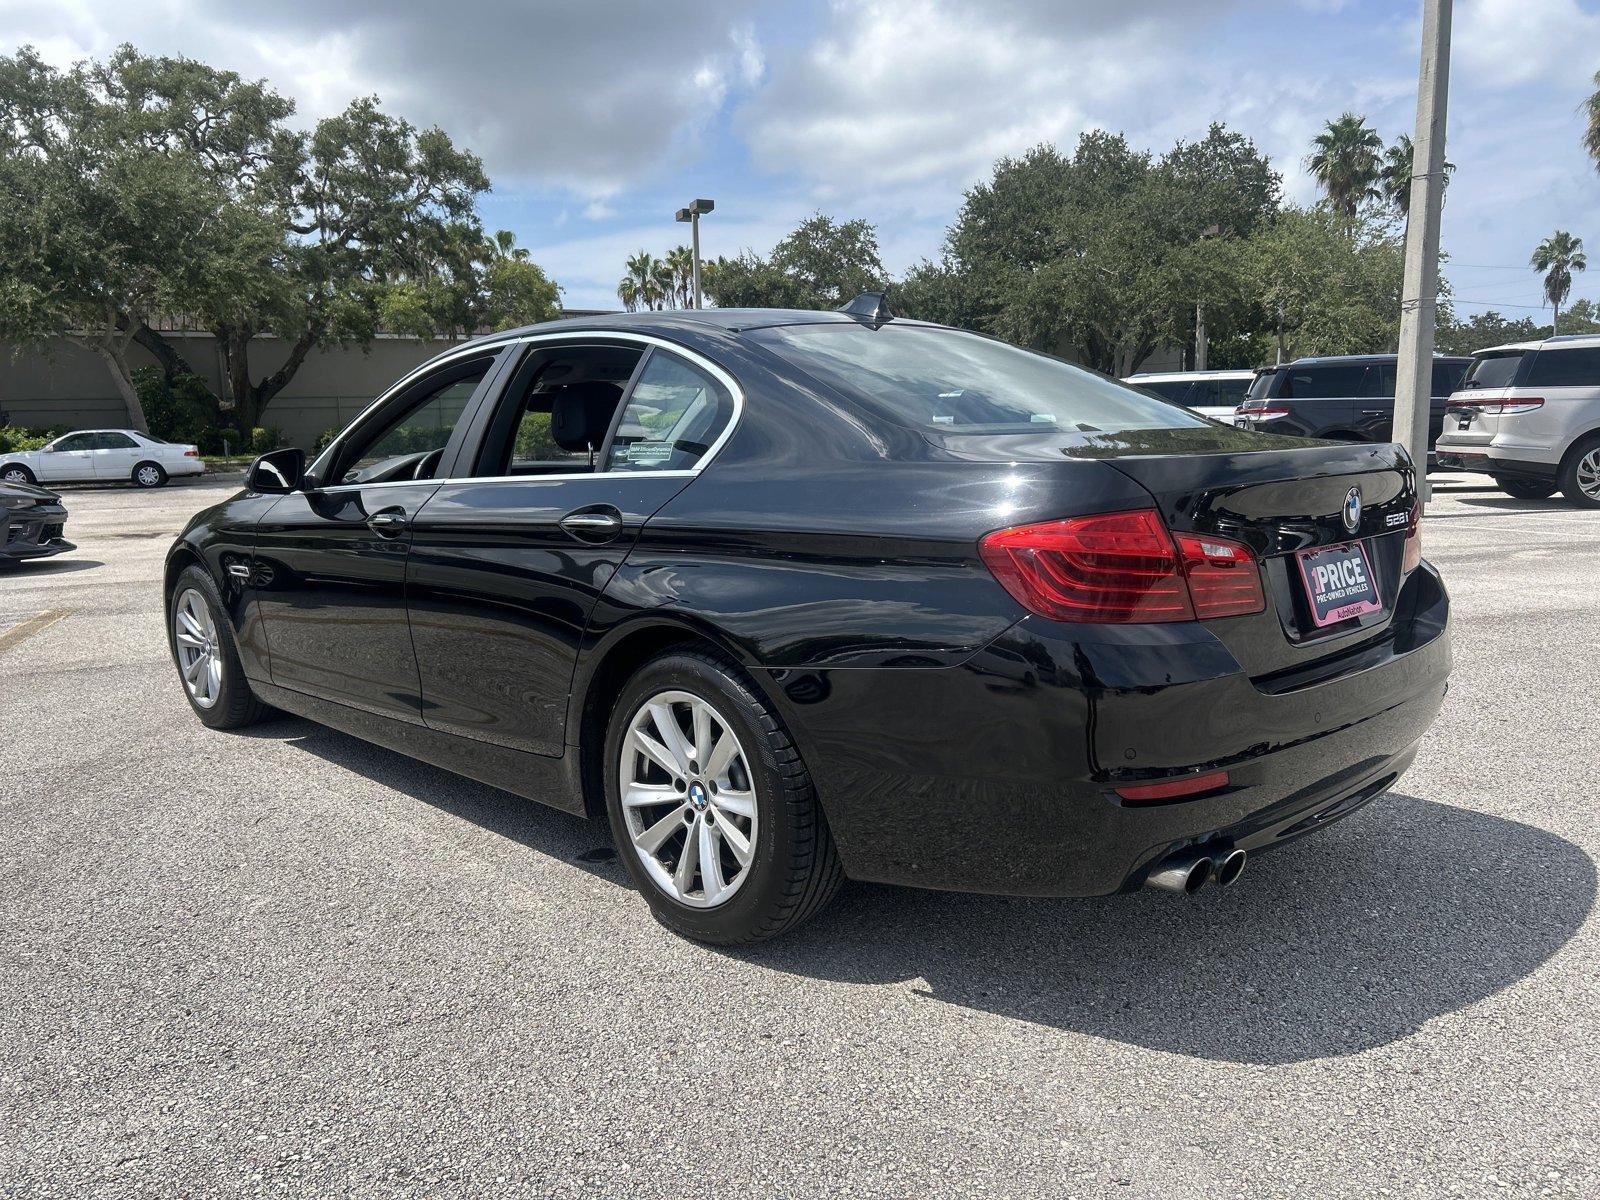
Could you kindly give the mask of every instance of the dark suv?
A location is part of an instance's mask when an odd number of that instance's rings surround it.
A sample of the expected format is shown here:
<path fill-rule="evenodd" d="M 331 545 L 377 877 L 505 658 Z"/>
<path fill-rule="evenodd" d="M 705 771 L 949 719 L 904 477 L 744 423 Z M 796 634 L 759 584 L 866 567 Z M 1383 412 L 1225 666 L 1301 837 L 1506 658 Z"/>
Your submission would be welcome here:
<path fill-rule="evenodd" d="M 1240 428 L 1315 438 L 1386 443 L 1392 441 L 1397 355 L 1375 355 L 1304 358 L 1259 371 L 1247 397 L 1235 416 Z M 1429 431 L 1430 453 L 1442 429 L 1447 397 L 1460 388 L 1471 359 L 1467 357 L 1435 357 L 1433 364 L 1432 397 Z"/>

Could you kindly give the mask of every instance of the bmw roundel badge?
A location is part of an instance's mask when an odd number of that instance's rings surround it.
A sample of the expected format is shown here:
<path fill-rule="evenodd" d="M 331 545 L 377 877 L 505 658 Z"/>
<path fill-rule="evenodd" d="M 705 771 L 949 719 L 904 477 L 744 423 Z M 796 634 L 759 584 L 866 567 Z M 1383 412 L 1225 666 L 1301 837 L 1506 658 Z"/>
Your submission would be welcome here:
<path fill-rule="evenodd" d="M 1362 499 L 1359 487 L 1350 487 L 1344 502 L 1342 512 L 1342 518 L 1344 526 L 1349 533 L 1355 533 L 1359 527 L 1362 514 Z"/>

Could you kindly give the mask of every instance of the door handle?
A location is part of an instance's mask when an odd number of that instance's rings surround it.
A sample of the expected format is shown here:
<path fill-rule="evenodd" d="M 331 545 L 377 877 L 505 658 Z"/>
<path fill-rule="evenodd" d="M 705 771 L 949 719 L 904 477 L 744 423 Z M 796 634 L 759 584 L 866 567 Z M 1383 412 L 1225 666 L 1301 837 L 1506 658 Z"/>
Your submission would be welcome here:
<path fill-rule="evenodd" d="M 560 528 L 581 540 L 592 542 L 602 542 L 612 540 L 621 533 L 623 524 L 620 513 L 614 511 L 590 510 L 569 513 L 558 522 Z"/>
<path fill-rule="evenodd" d="M 401 536 L 406 530 L 408 523 L 406 515 L 402 512 L 394 510 L 386 510 L 370 515 L 366 524 L 381 538 L 395 538 Z"/>
<path fill-rule="evenodd" d="M 1391 410 L 1362 410 L 1362 415 L 1371 416 L 1380 415 L 1384 415 Z"/>

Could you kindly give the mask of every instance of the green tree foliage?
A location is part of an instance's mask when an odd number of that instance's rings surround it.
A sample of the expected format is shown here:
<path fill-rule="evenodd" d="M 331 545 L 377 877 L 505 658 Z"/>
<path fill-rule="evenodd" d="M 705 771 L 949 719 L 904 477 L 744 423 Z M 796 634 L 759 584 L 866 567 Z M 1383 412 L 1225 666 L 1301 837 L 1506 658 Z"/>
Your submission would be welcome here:
<path fill-rule="evenodd" d="M 838 223 L 820 212 L 806 220 L 776 245 L 766 260 L 748 250 L 731 259 L 722 257 L 703 265 L 703 290 L 720 307 L 836 309 L 864 291 L 886 290 L 889 276 L 882 263 L 875 227 L 861 218 Z"/>
<path fill-rule="evenodd" d="M 1530 258 L 1530 265 L 1542 275 L 1544 294 L 1553 311 L 1552 328 L 1560 329 L 1560 309 L 1570 292 L 1573 273 L 1585 270 L 1587 265 L 1582 240 L 1565 231 L 1557 231 L 1540 243 Z"/>
<path fill-rule="evenodd" d="M 1259 318 L 1239 267 L 1240 242 L 1268 220 L 1279 204 L 1280 184 L 1270 165 L 1246 138 L 1215 125 L 1201 141 L 1179 144 L 1161 160 L 1132 149 L 1122 137 L 1101 132 L 1086 133 L 1070 157 L 1047 145 L 997 164 L 991 180 L 970 190 L 947 239 L 945 262 L 917 267 L 895 293 L 906 314 L 950 321 L 1042 349 L 1074 354 L 1098 369 L 1125 375 L 1160 344 L 1186 344 L 1192 336 L 1196 302 L 1204 301 L 1211 330 L 1221 338 Z"/>
<path fill-rule="evenodd" d="M 1242 268 L 1252 295 L 1266 316 L 1279 356 L 1393 352 L 1398 343 L 1401 292 L 1403 276 L 1403 241 L 1389 221 L 1370 215 L 1352 218 L 1327 204 L 1307 209 L 1286 207 L 1243 246 Z"/>
<path fill-rule="evenodd" d="M 1328 122 L 1323 133 L 1313 139 L 1313 151 L 1306 163 L 1308 169 L 1320 184 L 1333 208 L 1353 222 L 1362 203 L 1381 195 L 1378 185 L 1382 175 L 1383 161 L 1380 157 L 1382 142 L 1378 134 L 1366 124 L 1363 117 L 1347 112 Z"/>
<path fill-rule="evenodd" d="M 1596 169 L 1600 171 L 1600 70 L 1594 76 L 1595 91 L 1585 102 L 1584 107 L 1587 120 L 1583 143 L 1586 150 L 1595 161 Z"/>
<path fill-rule="evenodd" d="M 319 345 L 366 345 L 382 323 L 421 335 L 458 335 L 555 316 L 559 296 L 549 279 L 511 245 L 485 239 L 474 204 L 489 185 L 478 159 L 436 128 L 420 130 L 364 97 L 306 132 L 289 127 L 293 104 L 263 85 L 185 58 L 150 57 L 124 45 L 104 60 L 57 72 L 28 48 L 0 61 L 0 184 L 10 200 L 0 216 L 0 333 L 26 342 L 73 336 L 106 358 L 136 425 L 144 425 L 127 353 L 135 342 L 157 357 L 168 377 L 190 372 L 180 350 L 160 332 L 168 318 L 198 324 L 214 333 L 226 380 L 219 413 L 243 432 L 255 428 L 261 411 Z M 262 337 L 276 339 L 271 356 L 255 353 Z"/>

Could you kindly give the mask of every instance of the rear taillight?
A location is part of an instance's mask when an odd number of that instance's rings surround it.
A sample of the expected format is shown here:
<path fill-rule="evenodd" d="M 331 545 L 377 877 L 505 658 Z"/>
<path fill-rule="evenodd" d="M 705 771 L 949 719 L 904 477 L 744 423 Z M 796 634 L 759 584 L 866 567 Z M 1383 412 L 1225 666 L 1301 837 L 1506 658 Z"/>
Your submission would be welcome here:
<path fill-rule="evenodd" d="M 1277 417 L 1290 415 L 1291 409 L 1286 405 L 1261 404 L 1253 406 L 1240 406 L 1236 411 L 1236 417 L 1259 418 Z"/>
<path fill-rule="evenodd" d="M 191 447 L 185 449 L 183 453 L 185 457 L 198 457 L 200 452 L 195 448 Z"/>
<path fill-rule="evenodd" d="M 1054 620 L 1105 623 L 1160 623 L 1239 615 L 1266 607 L 1258 565 L 1247 546 L 1224 539 L 1192 534 L 1171 535 L 1153 509 L 1081 517 L 996 531 L 979 540 L 980 556 L 998 580 L 1027 610 Z"/>
<path fill-rule="evenodd" d="M 1421 560 L 1420 510 L 1415 504 L 1409 514 L 1407 530 L 1403 548 L 1402 567 L 1402 575 L 1408 574 L 1418 566 Z"/>
<path fill-rule="evenodd" d="M 1447 402 L 1447 411 L 1471 410 L 1493 415 L 1523 413 L 1538 410 L 1546 401 L 1540 397 L 1480 398 L 1459 399 L 1453 398 Z"/>
<path fill-rule="evenodd" d="M 1175 539 L 1183 559 L 1183 569 L 1197 618 L 1206 619 L 1248 614 L 1261 611 L 1266 605 L 1259 568 L 1249 548 L 1240 543 L 1225 539 L 1188 533 L 1178 533 Z"/>

